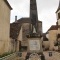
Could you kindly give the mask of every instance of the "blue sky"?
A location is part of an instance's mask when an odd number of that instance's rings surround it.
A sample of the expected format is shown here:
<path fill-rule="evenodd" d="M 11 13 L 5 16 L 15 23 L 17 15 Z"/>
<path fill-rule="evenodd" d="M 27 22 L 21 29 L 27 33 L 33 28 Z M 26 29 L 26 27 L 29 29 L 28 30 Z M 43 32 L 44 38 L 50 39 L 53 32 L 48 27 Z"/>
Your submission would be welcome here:
<path fill-rule="evenodd" d="M 59 4 L 59 0 L 37 0 L 37 6 L 38 14 L 38 18 L 41 22 L 42 20 L 43 25 L 42 23 L 43 28 L 43 32 L 45 32 L 49 29 L 51 25 L 55 25 L 57 20 L 56 17 L 56 13 L 55 13 L 57 9 Z M 17 15 L 18 19 L 19 19 L 23 17 L 29 17 L 30 13 L 29 10 L 30 12 L 30 6 L 29 8 L 30 3 L 30 0 L 8 0 L 13 9 L 11 12 L 11 16 L 10 21 L 11 23 L 15 21 L 15 15 Z"/>

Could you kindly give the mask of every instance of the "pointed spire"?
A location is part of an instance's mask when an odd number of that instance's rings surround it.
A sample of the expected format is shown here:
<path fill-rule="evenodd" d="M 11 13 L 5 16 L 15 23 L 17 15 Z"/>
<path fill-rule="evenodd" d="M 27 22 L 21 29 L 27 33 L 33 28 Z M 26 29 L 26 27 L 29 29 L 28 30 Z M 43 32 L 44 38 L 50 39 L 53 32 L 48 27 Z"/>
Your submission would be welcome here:
<path fill-rule="evenodd" d="M 37 19 L 35 20 L 38 20 L 37 11 L 37 7 L 36 0 L 30 0 L 30 18 L 33 18 L 32 14 L 34 14 L 35 15 Z"/>
<path fill-rule="evenodd" d="M 37 3 L 36 3 L 36 0 L 30 0 L 30 19 L 31 19 L 32 29 L 31 29 L 33 34 L 33 29 L 35 33 L 35 29 L 37 29 L 38 26 L 38 13 L 37 13 Z M 33 26 L 35 27 L 33 28 Z M 36 28 L 34 29 L 34 28 Z M 37 30 L 36 30 L 37 31 Z"/>
<path fill-rule="evenodd" d="M 59 5 L 57 10 L 56 13 L 60 10 L 60 0 L 59 1 Z"/>

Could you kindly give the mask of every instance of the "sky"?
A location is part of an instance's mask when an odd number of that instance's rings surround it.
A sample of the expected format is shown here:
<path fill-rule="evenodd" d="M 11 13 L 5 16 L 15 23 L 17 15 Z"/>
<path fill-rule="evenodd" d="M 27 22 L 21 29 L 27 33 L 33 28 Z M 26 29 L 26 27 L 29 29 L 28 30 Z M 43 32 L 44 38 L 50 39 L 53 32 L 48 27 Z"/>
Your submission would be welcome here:
<path fill-rule="evenodd" d="M 42 26 L 43 32 L 46 32 L 52 25 L 56 25 L 57 18 L 56 17 L 56 13 L 55 13 L 57 9 L 59 4 L 59 0 L 36 0 L 37 4 L 38 18 L 41 22 L 42 20 Z M 15 16 L 17 15 L 18 20 L 19 19 L 23 17 L 29 17 L 30 15 L 30 0 L 8 0 L 8 1 L 12 7 L 13 9 L 11 12 L 10 23 L 11 21 L 11 23 L 15 21 Z"/>

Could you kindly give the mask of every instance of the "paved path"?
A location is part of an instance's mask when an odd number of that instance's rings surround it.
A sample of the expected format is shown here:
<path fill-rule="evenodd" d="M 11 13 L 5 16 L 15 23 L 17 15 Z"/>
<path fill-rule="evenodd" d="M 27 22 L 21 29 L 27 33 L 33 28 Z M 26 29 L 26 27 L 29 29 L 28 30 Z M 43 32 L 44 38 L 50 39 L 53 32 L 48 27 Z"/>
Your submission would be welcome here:
<path fill-rule="evenodd" d="M 45 56 L 45 59 L 48 60 L 60 60 L 60 53 L 54 51 L 53 50 L 52 55 L 53 56 L 49 57 L 49 52 L 47 51 L 45 52 L 43 52 Z M 13 60 L 24 60 L 24 56 L 23 58 L 19 57 L 17 57 Z M 22 56 L 27 54 L 25 53 L 25 51 Z"/>
<path fill-rule="evenodd" d="M 56 52 L 54 52 L 53 50 L 52 55 L 53 56 L 49 57 L 49 53 L 48 52 L 44 52 L 45 58 L 47 60 L 60 60 L 60 53 Z"/>
<path fill-rule="evenodd" d="M 22 57 L 17 56 L 14 60 L 25 60 L 25 59 L 27 52 L 23 52 L 22 55 Z"/>

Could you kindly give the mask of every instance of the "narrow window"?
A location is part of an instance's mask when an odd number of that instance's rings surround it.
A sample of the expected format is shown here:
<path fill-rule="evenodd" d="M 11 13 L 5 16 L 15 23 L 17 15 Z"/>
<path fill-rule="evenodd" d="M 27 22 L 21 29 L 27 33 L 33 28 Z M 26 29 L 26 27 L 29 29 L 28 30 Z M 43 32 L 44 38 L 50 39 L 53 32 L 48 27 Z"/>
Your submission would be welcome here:
<path fill-rule="evenodd" d="M 60 19 L 60 13 L 58 13 L 58 19 Z"/>

